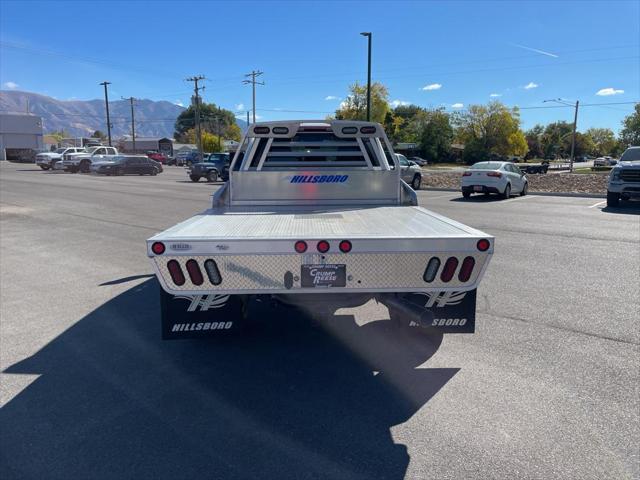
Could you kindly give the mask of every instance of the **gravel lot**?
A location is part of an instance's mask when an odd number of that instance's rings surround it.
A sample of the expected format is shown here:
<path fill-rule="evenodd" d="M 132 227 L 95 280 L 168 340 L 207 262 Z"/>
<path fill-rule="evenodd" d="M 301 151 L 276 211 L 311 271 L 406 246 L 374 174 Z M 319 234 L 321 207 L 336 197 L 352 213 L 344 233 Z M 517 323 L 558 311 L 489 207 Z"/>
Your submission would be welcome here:
<path fill-rule="evenodd" d="M 352 478 L 427 479 L 526 478 L 611 479 L 640 478 L 639 328 L 640 210 L 635 203 L 609 210 L 600 199 L 530 196 L 501 200 L 480 196 L 464 202 L 456 192 L 419 191 L 421 205 L 496 236 L 496 251 L 479 292 L 477 333 L 427 338 L 398 334 L 386 327 L 387 309 L 375 304 L 338 311 L 332 318 L 319 322 L 300 312 L 256 308 L 256 330 L 248 337 L 224 341 L 160 341 L 158 287 L 145 254 L 145 238 L 205 208 L 217 185 L 189 182 L 182 168 L 170 167 L 156 177 L 101 177 L 43 172 L 31 166 L 0 163 L 0 337 L 1 399 L 0 472 L 1 479 L 150 478 Z"/>
<path fill-rule="evenodd" d="M 602 194 L 606 194 L 607 174 L 587 174 L 549 173 L 547 174 L 528 174 L 529 188 L 529 192 L 564 192 Z M 439 172 L 437 173 L 428 173 L 423 178 L 423 184 L 426 188 L 430 187 L 459 189 L 461 172 Z"/>

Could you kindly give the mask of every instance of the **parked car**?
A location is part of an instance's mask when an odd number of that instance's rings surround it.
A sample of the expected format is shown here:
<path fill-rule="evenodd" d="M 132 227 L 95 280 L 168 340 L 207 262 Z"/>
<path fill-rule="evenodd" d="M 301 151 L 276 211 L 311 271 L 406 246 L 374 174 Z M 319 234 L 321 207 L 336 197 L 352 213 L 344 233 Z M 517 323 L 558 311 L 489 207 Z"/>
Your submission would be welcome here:
<path fill-rule="evenodd" d="M 191 150 L 189 151 L 181 151 L 176 154 L 175 159 L 175 165 L 180 166 L 189 166 L 195 163 L 202 162 L 206 155 L 201 154 L 196 150 Z"/>
<path fill-rule="evenodd" d="M 419 190 L 421 185 L 422 171 L 420 167 L 417 163 L 408 160 L 404 155 L 400 154 L 395 154 L 397 158 L 400 168 L 401 179 L 407 183 L 411 185 L 414 190 Z"/>
<path fill-rule="evenodd" d="M 162 153 L 158 152 L 147 152 L 147 157 L 153 160 L 162 164 L 164 164 L 168 163 L 169 157 L 168 157 Z"/>
<path fill-rule="evenodd" d="M 607 192 L 607 207 L 615 207 L 619 205 L 620 200 L 628 200 L 632 198 L 640 198 L 640 146 L 635 146 L 627 149 L 620 158 L 620 160 L 611 171 L 608 179 Z"/>
<path fill-rule="evenodd" d="M 612 158 L 611 156 L 605 156 L 603 157 L 599 157 L 594 160 L 594 162 L 593 166 L 595 167 L 612 166 L 617 164 L 617 160 Z"/>
<path fill-rule="evenodd" d="M 230 158 L 230 153 L 212 153 L 202 162 L 196 163 L 187 168 L 187 173 L 192 181 L 197 182 L 202 178 L 206 178 L 210 182 L 216 182 L 219 178 L 223 181 L 228 181 Z"/>
<path fill-rule="evenodd" d="M 471 166 L 468 170 L 463 173 L 461 184 L 462 193 L 464 198 L 469 198 L 472 193 L 481 193 L 488 194 L 495 193 L 500 195 L 504 198 L 509 198 L 512 193 L 518 193 L 523 196 L 527 194 L 528 188 L 528 180 L 525 174 L 517 166 L 510 162 L 480 162 Z"/>
<path fill-rule="evenodd" d="M 91 163 L 91 171 L 98 174 L 113 175 L 137 174 L 140 175 L 156 175 L 161 172 L 162 166 L 157 162 L 141 155 L 119 155 L 108 160 Z"/>
<path fill-rule="evenodd" d="M 413 156 L 415 157 L 410 157 L 409 160 L 414 162 L 418 165 L 421 166 L 425 166 L 428 164 L 427 160 L 420 158 L 422 157 L 417 157 Z"/>
<path fill-rule="evenodd" d="M 55 164 L 63 159 L 63 155 L 69 153 L 77 153 L 84 152 L 84 148 L 78 147 L 64 147 L 54 150 L 56 151 L 38 153 L 35 158 L 35 162 L 41 169 L 45 170 L 54 169 Z"/>

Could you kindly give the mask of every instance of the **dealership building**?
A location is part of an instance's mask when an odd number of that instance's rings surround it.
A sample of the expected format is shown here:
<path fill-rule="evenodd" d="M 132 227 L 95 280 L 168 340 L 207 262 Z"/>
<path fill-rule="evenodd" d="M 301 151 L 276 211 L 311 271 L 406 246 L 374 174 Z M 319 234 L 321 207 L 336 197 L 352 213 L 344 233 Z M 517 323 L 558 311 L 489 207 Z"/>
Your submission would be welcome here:
<path fill-rule="evenodd" d="M 0 160 L 25 161 L 33 161 L 37 152 L 43 150 L 43 137 L 42 118 L 36 115 L 15 113 L 0 113 Z"/>

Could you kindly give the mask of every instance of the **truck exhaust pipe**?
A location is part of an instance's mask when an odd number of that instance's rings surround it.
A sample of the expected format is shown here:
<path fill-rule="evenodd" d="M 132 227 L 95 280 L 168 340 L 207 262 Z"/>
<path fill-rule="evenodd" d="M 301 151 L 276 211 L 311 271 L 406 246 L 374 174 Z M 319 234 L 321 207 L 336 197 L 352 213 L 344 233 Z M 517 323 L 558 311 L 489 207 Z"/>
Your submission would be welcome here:
<path fill-rule="evenodd" d="M 396 294 L 386 294 L 377 296 L 378 301 L 403 316 L 410 322 L 414 322 L 421 326 L 427 327 L 432 325 L 433 319 L 433 312 L 421 306 L 414 303 L 403 297 Z"/>

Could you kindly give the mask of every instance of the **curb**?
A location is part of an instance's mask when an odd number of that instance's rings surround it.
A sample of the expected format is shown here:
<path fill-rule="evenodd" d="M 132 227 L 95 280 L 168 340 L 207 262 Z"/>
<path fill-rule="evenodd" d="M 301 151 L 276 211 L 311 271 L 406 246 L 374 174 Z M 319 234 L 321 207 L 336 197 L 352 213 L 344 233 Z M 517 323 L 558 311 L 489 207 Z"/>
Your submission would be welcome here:
<path fill-rule="evenodd" d="M 530 190 L 527 195 L 538 196 L 567 197 L 588 198 L 606 198 L 606 194 L 581 193 L 571 192 L 535 192 Z M 460 192 L 459 189 L 446 188 L 430 187 L 426 187 L 421 189 L 424 191 L 455 192 Z"/>

